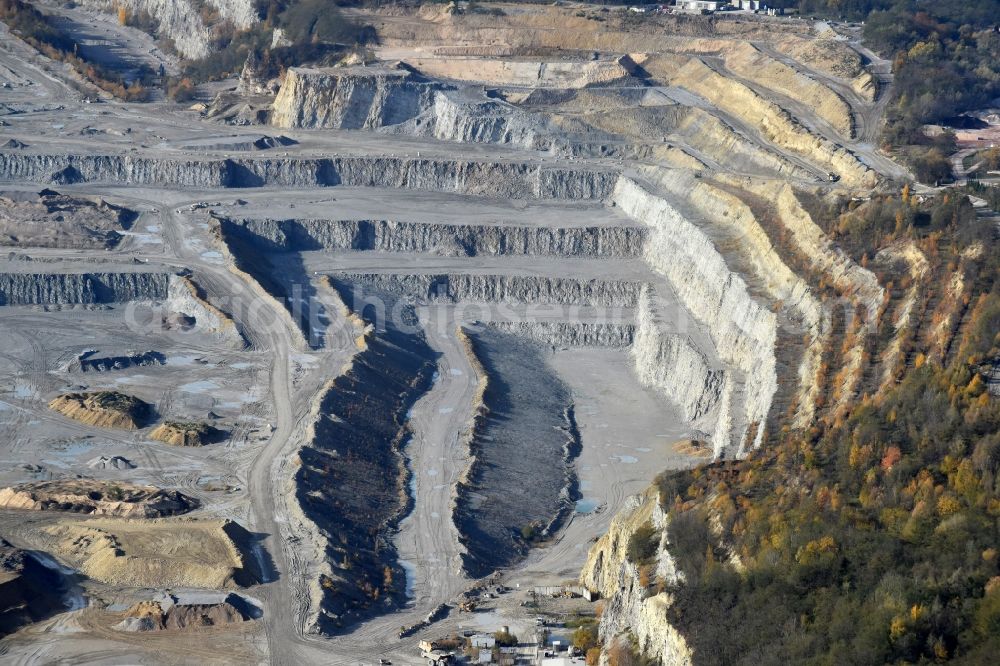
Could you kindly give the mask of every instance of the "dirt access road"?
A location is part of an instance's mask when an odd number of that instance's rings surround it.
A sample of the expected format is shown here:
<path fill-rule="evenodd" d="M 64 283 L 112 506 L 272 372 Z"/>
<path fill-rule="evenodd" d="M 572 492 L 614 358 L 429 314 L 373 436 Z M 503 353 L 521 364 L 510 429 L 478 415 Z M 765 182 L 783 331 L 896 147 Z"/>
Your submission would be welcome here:
<path fill-rule="evenodd" d="M 450 600 L 470 584 L 462 572 L 461 556 L 463 551 L 452 517 L 455 486 L 470 464 L 466 433 L 473 407 L 471 403 L 478 379 L 457 336 L 457 325 L 452 308 L 430 307 L 419 311 L 429 346 L 441 354 L 433 387 L 411 409 L 410 422 L 414 435 L 407 447 L 411 471 L 411 491 L 415 507 L 401 523 L 396 542 L 401 562 L 407 571 L 407 590 L 417 608 L 426 609 Z"/>

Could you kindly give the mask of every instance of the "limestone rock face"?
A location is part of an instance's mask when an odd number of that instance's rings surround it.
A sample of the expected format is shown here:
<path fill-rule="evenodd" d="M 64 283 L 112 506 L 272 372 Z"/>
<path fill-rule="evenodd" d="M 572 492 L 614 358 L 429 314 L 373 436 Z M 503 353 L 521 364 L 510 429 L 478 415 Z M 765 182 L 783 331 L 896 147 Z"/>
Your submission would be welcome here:
<path fill-rule="evenodd" d="M 631 307 L 636 304 L 641 283 L 621 280 L 583 280 L 564 278 L 506 275 L 454 274 L 373 274 L 343 274 L 341 278 L 374 290 L 403 295 L 424 301 L 452 301 L 507 302 Z"/>
<path fill-rule="evenodd" d="M 170 38 L 181 55 L 188 59 L 204 58 L 211 53 L 212 31 L 205 25 L 199 10 L 201 4 L 192 0 L 82 0 L 81 5 L 114 12 L 118 7 L 124 7 L 130 16 L 142 12 L 151 16 L 158 26 L 158 34 Z M 215 9 L 223 19 L 228 19 L 236 28 L 245 29 L 259 22 L 260 18 L 252 0 L 206 0 L 206 4 Z"/>
<path fill-rule="evenodd" d="M 546 121 L 501 100 L 485 98 L 480 90 L 456 88 L 452 85 L 426 79 L 407 67 L 359 66 L 353 67 L 316 69 L 294 68 L 289 70 L 272 107 L 271 123 L 284 128 L 377 129 L 391 133 L 430 137 L 442 140 L 461 142 L 512 144 L 531 149 L 548 150 L 552 145 L 550 129 Z"/>
<path fill-rule="evenodd" d="M 237 93 L 244 95 L 267 95 L 273 92 L 268 85 L 268 81 L 261 75 L 260 68 L 260 60 L 255 51 L 251 50 L 248 55 L 240 75 L 237 87 Z"/>
<path fill-rule="evenodd" d="M 614 199 L 620 210 L 636 220 L 645 222 L 651 228 L 644 254 L 648 264 L 666 277 L 685 308 L 708 329 L 721 360 L 742 376 L 744 385 L 740 391 L 735 377 L 723 386 L 723 396 L 732 396 L 738 404 L 727 407 L 726 417 L 713 440 L 717 456 L 724 451 L 738 453 L 744 446 L 744 440 L 752 424 L 761 424 L 767 417 L 777 386 L 775 350 L 777 323 L 774 313 L 752 298 L 743 279 L 732 271 L 705 232 L 684 217 L 663 198 L 655 195 L 631 179 L 624 177 L 619 181 Z M 745 443 L 751 447 L 758 444 L 763 430 L 758 427 L 755 441 Z"/>
<path fill-rule="evenodd" d="M 161 34 L 170 38 L 178 52 L 186 58 L 194 59 L 203 58 L 209 54 L 210 31 L 202 21 L 195 4 L 189 0 L 126 0 L 117 3 L 109 0 L 83 0 L 82 5 L 113 12 L 117 6 L 123 6 L 131 16 L 141 12 L 147 13 L 155 19 Z"/>
<path fill-rule="evenodd" d="M 497 321 L 477 324 L 509 332 L 555 347 L 600 347 L 625 348 L 632 344 L 635 336 L 635 328 L 632 324 L 576 322 L 547 322 L 543 321 L 527 322 Z"/>
<path fill-rule="evenodd" d="M 169 159 L 121 154 L 31 154 L 0 152 L 0 179 L 47 183 L 58 173 L 72 168 L 77 182 L 135 185 L 153 185 L 161 187 L 234 188 L 273 186 L 296 187 L 332 186 L 336 185 L 431 190 L 500 198 L 538 199 L 602 200 L 610 197 L 618 176 L 609 170 L 567 168 L 527 163 L 438 158 L 343 156 L 324 158 L 293 158 Z"/>
<path fill-rule="evenodd" d="M 854 120 L 849 106 L 842 97 L 833 90 L 801 71 L 793 68 L 766 54 L 748 42 L 739 42 L 731 46 L 723 55 L 726 68 L 742 78 L 756 82 L 814 109 L 818 116 L 827 122 L 842 135 L 848 138 L 854 138 Z"/>
<path fill-rule="evenodd" d="M 553 134 L 545 121 L 539 117 L 525 112 L 503 101 L 480 99 L 459 91 L 439 91 L 434 95 L 432 104 L 414 119 L 384 130 L 393 133 L 432 137 L 440 140 L 470 143 L 510 144 L 533 150 L 550 150 L 554 144 L 549 137 Z"/>
<path fill-rule="evenodd" d="M 152 410 L 151 405 L 135 397 L 113 391 L 100 391 L 91 393 L 71 393 L 59 396 L 52 400 L 49 405 L 50 409 L 70 418 L 98 427 L 134 430 L 142 428 L 150 418 Z"/>
<path fill-rule="evenodd" d="M 789 393 L 796 392 L 798 408 L 794 423 L 799 427 L 806 427 L 814 413 L 816 377 L 820 367 L 825 338 L 823 323 L 824 316 L 821 304 L 806 281 L 786 264 L 750 206 L 738 196 L 714 183 L 709 183 L 685 173 L 664 169 L 643 169 L 643 175 L 695 213 L 699 225 L 712 235 L 717 247 L 727 247 L 723 256 L 729 265 L 742 267 L 737 270 L 746 283 L 755 285 L 751 296 L 786 316 L 789 326 L 795 326 L 794 336 L 804 341 L 805 349 L 798 363 L 797 389 L 790 384 L 786 388 Z"/>
<path fill-rule="evenodd" d="M 656 594 L 648 587 L 641 584 L 639 566 L 628 559 L 628 546 L 633 534 L 643 525 L 651 523 L 661 534 L 654 563 L 656 578 L 671 583 L 679 582 L 681 578 L 667 549 L 666 528 L 667 517 L 659 506 L 658 493 L 653 489 L 641 495 L 632 497 L 624 509 L 613 519 L 608 531 L 591 549 L 580 579 L 582 585 L 599 592 L 604 601 L 599 630 L 602 641 L 607 645 L 615 638 L 629 631 L 634 636 L 644 654 L 655 659 L 665 666 L 688 666 L 692 664 L 692 655 L 683 637 L 667 622 L 667 611 L 672 603 L 671 595 L 662 592 Z"/>
<path fill-rule="evenodd" d="M 372 129 L 401 123 L 419 115 L 433 104 L 435 92 L 442 88 L 441 84 L 430 82 L 405 69 L 361 66 L 357 67 L 320 69 L 290 68 L 272 107 L 271 122 L 278 127 L 294 128 Z"/>
<path fill-rule="evenodd" d="M 797 154 L 841 177 L 845 183 L 867 188 L 877 186 L 879 175 L 848 150 L 810 131 L 796 120 L 789 112 L 738 81 L 723 76 L 697 58 L 673 55 L 660 55 L 655 60 L 644 64 L 658 78 L 673 85 L 677 85 L 703 97 L 721 109 L 737 117 L 752 118 L 754 127 L 764 139 L 782 148 Z"/>
<path fill-rule="evenodd" d="M 131 272 L 127 273 L 0 273 L 0 305 L 69 305 L 125 302 L 141 300 L 160 300 L 166 296 L 168 277 L 166 273 Z"/>
<path fill-rule="evenodd" d="M 647 286 L 641 291 L 636 319 L 636 331 L 634 343 L 631 350 L 637 376 L 644 385 L 656 389 L 682 408 L 685 418 L 689 422 L 694 422 L 710 413 L 721 400 L 724 375 L 724 369 L 712 365 L 709 360 L 686 336 L 666 331 L 658 320 L 652 304 L 651 289 Z"/>
<path fill-rule="evenodd" d="M 391 252 L 430 252 L 447 256 L 543 255 L 585 257 L 633 257 L 641 255 L 646 229 L 640 226 L 551 227 L 505 224 L 456 224 L 422 223 L 388 220 L 260 219 L 228 219 L 223 222 L 227 232 L 246 234 L 252 242 L 269 251 L 348 250 Z"/>
<path fill-rule="evenodd" d="M 28 483 L 0 489 L 0 508 L 48 511 L 63 511 L 95 515 L 131 518 L 152 518 L 186 513 L 199 506 L 199 501 L 176 491 L 167 491 L 153 487 L 122 483 L 113 483 L 84 479 L 67 479 Z"/>

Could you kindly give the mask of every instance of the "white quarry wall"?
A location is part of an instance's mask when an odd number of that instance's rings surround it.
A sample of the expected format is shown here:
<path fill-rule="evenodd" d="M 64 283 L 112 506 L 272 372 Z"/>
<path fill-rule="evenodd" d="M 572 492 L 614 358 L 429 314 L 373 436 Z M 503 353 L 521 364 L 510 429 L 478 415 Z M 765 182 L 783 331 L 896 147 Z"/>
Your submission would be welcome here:
<path fill-rule="evenodd" d="M 600 200 L 609 198 L 618 176 L 610 171 L 553 167 L 515 162 L 389 157 L 189 159 L 165 159 L 121 154 L 85 155 L 26 154 L 19 152 L 0 152 L 0 179 L 48 183 L 57 181 L 63 184 L 94 182 L 121 184 L 210 188 L 236 188 L 265 186 L 306 187 L 342 185 L 446 191 L 470 195 L 524 199 L 572 199 Z"/>
<path fill-rule="evenodd" d="M 405 70 L 359 67 L 358 68 L 324 69 L 290 68 L 272 106 L 271 123 L 282 128 L 320 128 L 369 129 L 398 124 L 415 117 L 431 107 L 436 92 L 442 84 L 424 81 Z"/>
<path fill-rule="evenodd" d="M 430 136 L 439 140 L 474 143 L 512 144 L 526 149 L 549 150 L 552 146 L 546 126 L 538 117 L 520 110 L 504 102 L 494 101 L 469 101 L 457 99 L 461 94 L 442 91 L 435 94 L 433 105 L 418 118 L 394 128 L 393 132 L 421 136 Z"/>
<path fill-rule="evenodd" d="M 200 59 L 210 55 L 211 32 L 202 19 L 197 6 L 192 0 L 79 0 L 78 4 L 109 12 L 115 12 L 119 6 L 123 6 L 130 14 L 145 12 L 157 22 L 159 35 L 170 39 L 181 56 L 188 59 Z M 228 20 L 239 29 L 246 29 L 260 21 L 252 0 L 206 0 L 207 4 L 216 9 L 222 18 Z"/>
<path fill-rule="evenodd" d="M 738 197 L 716 184 L 710 184 L 685 171 L 650 168 L 642 172 L 666 191 L 689 203 L 699 213 L 699 220 L 712 230 L 728 248 L 727 252 L 740 260 L 744 274 L 764 297 L 786 316 L 786 326 L 795 326 L 794 336 L 805 340 L 806 347 L 799 361 L 795 427 L 807 427 L 815 413 L 816 376 L 819 370 L 826 334 L 822 306 L 805 280 L 787 265 L 774 246 L 768 234 L 758 221 L 752 209 Z"/>
<path fill-rule="evenodd" d="M 708 329 L 721 360 L 744 377 L 743 403 L 738 411 L 732 412 L 733 428 L 729 436 L 712 442 L 718 451 L 740 447 L 750 424 L 764 424 L 777 388 L 775 349 L 777 322 L 775 315 L 751 297 L 746 284 L 740 276 L 733 272 L 705 232 L 687 220 L 663 198 L 653 195 L 630 177 L 621 177 L 611 200 L 629 217 L 647 224 L 650 228 L 644 259 L 654 270 L 665 276 L 686 309 Z M 762 438 L 763 428 L 758 426 L 752 446 L 758 446 Z"/>
<path fill-rule="evenodd" d="M 241 29 L 245 29 L 259 22 L 260 18 L 257 13 L 253 0 L 206 0 L 206 2 L 217 10 L 222 18 L 229 21 L 236 27 Z"/>
<path fill-rule="evenodd" d="M 653 388 L 681 407 L 687 422 L 694 422 L 710 413 L 719 402 L 722 392 L 724 372 L 721 368 L 714 368 L 704 354 L 685 336 L 667 332 L 658 320 L 653 308 L 651 287 L 645 286 L 640 294 L 636 320 L 636 333 L 631 352 L 639 380 L 645 386 Z M 719 442 L 729 441 L 722 436 Z"/>
<path fill-rule="evenodd" d="M 580 322 L 530 322 L 490 321 L 464 326 L 472 331 L 477 326 L 486 326 L 532 339 L 554 347 L 579 347 L 624 348 L 632 344 L 635 334 L 635 326 L 628 324 Z"/>
<path fill-rule="evenodd" d="M 272 106 L 271 122 L 280 128 L 379 129 L 389 133 L 428 137 L 455 142 L 511 144 L 530 149 L 550 149 L 550 133 L 542 120 L 505 102 L 473 97 L 446 84 L 426 80 L 405 69 L 378 67 L 356 67 L 339 69 L 290 68 Z"/>

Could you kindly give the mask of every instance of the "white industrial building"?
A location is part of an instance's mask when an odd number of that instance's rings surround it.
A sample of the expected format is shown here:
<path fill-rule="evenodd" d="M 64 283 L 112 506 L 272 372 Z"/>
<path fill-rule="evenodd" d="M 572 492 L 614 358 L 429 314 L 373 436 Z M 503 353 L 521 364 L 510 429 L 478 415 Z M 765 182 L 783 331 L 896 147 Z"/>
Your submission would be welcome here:
<path fill-rule="evenodd" d="M 728 1 L 712 0 L 677 0 L 676 7 L 679 9 L 695 11 L 718 11 L 730 4 Z"/>

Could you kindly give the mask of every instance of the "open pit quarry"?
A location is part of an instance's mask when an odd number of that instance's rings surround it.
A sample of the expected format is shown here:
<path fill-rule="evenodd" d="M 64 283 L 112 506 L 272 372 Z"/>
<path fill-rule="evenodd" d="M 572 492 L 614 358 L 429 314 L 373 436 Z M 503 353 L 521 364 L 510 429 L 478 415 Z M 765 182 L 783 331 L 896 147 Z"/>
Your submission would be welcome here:
<path fill-rule="evenodd" d="M 421 663 L 418 641 L 507 625 L 526 639 L 534 630 L 534 611 L 521 605 L 535 586 L 583 585 L 603 596 L 602 639 L 630 633 L 662 664 L 692 663 L 683 638 L 667 623 L 668 594 L 646 597 L 623 551 L 630 529 L 665 518 L 647 488 L 658 472 L 747 455 L 784 428 L 805 429 L 837 414 L 904 358 L 865 351 L 865 319 L 846 320 L 845 311 L 881 313 L 898 307 L 873 272 L 850 259 L 812 217 L 824 199 L 868 195 L 908 175 L 873 145 L 889 81 L 875 78 L 854 44 L 801 20 L 689 17 L 664 27 L 571 8 L 505 5 L 503 16 L 426 7 L 349 11 L 379 35 L 369 64 L 289 68 L 251 115 L 235 113 L 231 94 L 201 110 L 172 102 L 81 104 L 80 82 L 6 31 L 0 57 L 0 330 L 5 341 L 0 358 L 0 536 L 13 556 L 0 585 L 28 592 L 42 574 L 58 579 L 63 600 L 4 603 L 4 657 L 34 663 L 101 661 L 306 664 Z M 183 0 L 129 0 L 122 6 L 148 12 L 184 58 L 203 57 L 213 49 L 201 4 Z M 216 13 L 245 28 L 259 22 L 254 3 L 210 0 Z M 497 575 L 513 592 L 482 599 L 483 585 Z M 659 544 L 656 565 L 671 580 L 669 543 Z M 105 11 L 116 4 L 88 0 L 72 11 Z M 883 258 L 919 263 L 918 253 Z M 471 598 L 481 605 L 476 613 L 459 610 Z"/>

